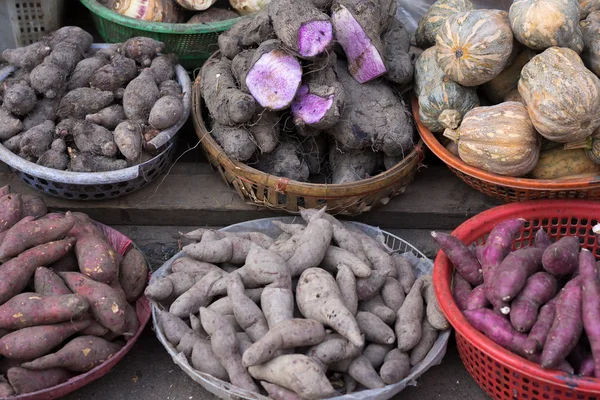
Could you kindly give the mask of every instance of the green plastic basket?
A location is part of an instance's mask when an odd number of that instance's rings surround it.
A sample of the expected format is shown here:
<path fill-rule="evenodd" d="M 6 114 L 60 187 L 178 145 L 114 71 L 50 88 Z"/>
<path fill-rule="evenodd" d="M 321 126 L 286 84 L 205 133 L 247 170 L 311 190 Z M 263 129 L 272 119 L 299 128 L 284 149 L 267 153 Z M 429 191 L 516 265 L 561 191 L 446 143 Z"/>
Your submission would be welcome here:
<path fill-rule="evenodd" d="M 83 5 L 91 11 L 93 22 L 103 40 L 108 43 L 119 43 L 136 36 L 146 36 L 165 43 L 165 53 L 173 53 L 177 55 L 182 66 L 190 72 L 200 67 L 217 49 L 217 40 L 220 33 L 226 31 L 243 17 L 211 23 L 194 24 L 178 23 L 163 23 L 138 20 L 124 16 L 105 7 L 95 0 L 80 0 Z"/>

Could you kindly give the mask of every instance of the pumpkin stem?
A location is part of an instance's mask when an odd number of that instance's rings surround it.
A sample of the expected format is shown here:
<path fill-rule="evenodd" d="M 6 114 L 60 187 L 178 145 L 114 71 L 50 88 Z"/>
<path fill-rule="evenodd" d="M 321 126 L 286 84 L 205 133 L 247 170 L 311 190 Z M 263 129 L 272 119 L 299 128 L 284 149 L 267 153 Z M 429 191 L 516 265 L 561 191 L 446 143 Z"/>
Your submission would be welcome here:
<path fill-rule="evenodd" d="M 446 137 L 455 142 L 458 143 L 459 135 L 458 129 L 452 129 L 448 128 L 444 130 L 443 136 Z"/>
<path fill-rule="evenodd" d="M 448 109 L 443 111 L 438 118 L 439 123 L 445 128 L 452 129 L 457 129 L 462 121 L 462 117 L 461 113 L 457 110 L 452 109 Z"/>
<path fill-rule="evenodd" d="M 593 145 L 593 141 L 592 137 L 586 137 L 586 138 L 576 141 L 564 144 L 564 148 L 565 150 L 578 149 L 588 149 L 588 150 L 592 149 Z"/>

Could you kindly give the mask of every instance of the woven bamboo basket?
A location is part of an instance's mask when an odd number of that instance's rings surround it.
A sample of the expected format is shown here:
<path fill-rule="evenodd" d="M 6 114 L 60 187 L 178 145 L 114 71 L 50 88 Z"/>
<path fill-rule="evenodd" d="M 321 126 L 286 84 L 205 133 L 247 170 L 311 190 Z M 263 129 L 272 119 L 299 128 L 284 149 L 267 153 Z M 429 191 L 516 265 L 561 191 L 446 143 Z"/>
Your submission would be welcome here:
<path fill-rule="evenodd" d="M 519 178 L 503 176 L 485 171 L 468 165 L 447 150 L 427 127 L 421 123 L 418 111 L 418 100 L 413 97 L 413 111 L 418 130 L 422 140 L 431 151 L 446 164 L 449 169 L 461 180 L 475 189 L 491 197 L 507 202 L 517 202 L 540 199 L 577 199 L 600 200 L 600 176 L 589 176 L 565 179 L 544 180 L 538 179 Z"/>
<path fill-rule="evenodd" d="M 291 213 L 296 213 L 305 208 L 316 208 L 326 205 L 329 213 L 340 215 L 357 215 L 387 203 L 394 197 L 404 192 L 409 184 L 413 181 L 418 167 L 423 159 L 423 146 L 421 140 L 415 147 L 401 162 L 392 168 L 373 177 L 349 184 L 327 184 L 305 183 L 275 176 L 262 172 L 243 163 L 232 160 L 223 151 L 210 134 L 204 119 L 205 109 L 200 91 L 200 73 L 194 83 L 192 93 L 192 115 L 196 133 L 210 163 L 219 173 L 224 181 L 231 187 L 248 203 L 276 210 L 284 210 Z"/>

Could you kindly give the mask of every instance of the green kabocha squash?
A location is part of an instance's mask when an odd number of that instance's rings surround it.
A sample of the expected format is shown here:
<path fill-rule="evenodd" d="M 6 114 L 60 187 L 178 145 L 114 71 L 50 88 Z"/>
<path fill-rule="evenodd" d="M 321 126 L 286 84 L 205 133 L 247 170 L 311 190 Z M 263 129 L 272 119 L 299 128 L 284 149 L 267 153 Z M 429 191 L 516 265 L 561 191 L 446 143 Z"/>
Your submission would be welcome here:
<path fill-rule="evenodd" d="M 600 10 L 600 1 L 596 0 L 579 0 L 580 10 L 581 8 L 581 14 L 580 18 L 582 19 L 586 19 L 590 13 Z"/>
<path fill-rule="evenodd" d="M 519 53 L 513 62 L 509 65 L 496 77 L 492 80 L 482 85 L 482 90 L 485 95 L 493 104 L 497 104 L 503 102 L 506 96 L 513 90 L 517 89 L 518 84 L 520 77 L 522 68 L 536 55 L 535 51 L 526 48 L 526 49 Z"/>
<path fill-rule="evenodd" d="M 585 46 L 582 54 L 582 58 L 586 66 L 597 75 L 600 76 L 600 12 L 595 12 L 590 14 L 586 20 L 579 23 L 583 34 L 583 38 Z"/>
<path fill-rule="evenodd" d="M 521 43 L 532 49 L 541 51 L 553 46 L 568 47 L 579 53 L 583 50 L 583 42 L 581 30 L 579 26 L 580 16 L 580 9 L 578 0 L 515 0 L 509 10 L 510 23 L 515 37 Z"/>
<path fill-rule="evenodd" d="M 434 46 L 438 32 L 448 17 L 459 12 L 469 11 L 474 9 L 473 4 L 468 0 L 438 0 L 429 8 L 427 12 L 419 21 L 415 36 L 416 42 L 418 46 L 424 49 Z"/>
<path fill-rule="evenodd" d="M 508 15 L 505 11 L 495 10 L 475 10 L 456 14 L 448 18 L 440 30 L 436 40 L 437 58 L 438 64 L 449 77 L 464 86 L 478 86 L 491 80 L 501 73 L 507 64 L 512 54 L 513 48 L 513 35 L 508 20 Z"/>
<path fill-rule="evenodd" d="M 586 68 L 578 54 L 569 48 L 552 47 L 536 56 L 523 68 L 518 88 L 527 106 L 532 121 L 538 132 L 549 140 L 561 143 L 567 143 L 583 139 L 591 135 L 600 125 L 600 79 Z"/>
<path fill-rule="evenodd" d="M 419 115 L 422 123 L 433 132 L 443 132 L 445 128 L 455 129 L 459 126 L 465 113 L 479 105 L 479 99 L 475 89 L 464 87 L 450 79 L 439 67 L 436 60 L 436 52 L 434 48 L 429 48 L 422 54 L 417 62 L 417 80 L 419 84 Z"/>
<path fill-rule="evenodd" d="M 530 119 L 526 108 L 522 103 L 512 102 L 507 102 L 489 107 L 477 107 L 466 114 L 459 129 L 455 130 L 447 129 L 443 135 L 457 142 L 459 157 L 467 164 L 494 173 L 507 176 L 524 176 L 533 170 L 539 159 L 541 144 L 541 138 L 537 133 Z"/>

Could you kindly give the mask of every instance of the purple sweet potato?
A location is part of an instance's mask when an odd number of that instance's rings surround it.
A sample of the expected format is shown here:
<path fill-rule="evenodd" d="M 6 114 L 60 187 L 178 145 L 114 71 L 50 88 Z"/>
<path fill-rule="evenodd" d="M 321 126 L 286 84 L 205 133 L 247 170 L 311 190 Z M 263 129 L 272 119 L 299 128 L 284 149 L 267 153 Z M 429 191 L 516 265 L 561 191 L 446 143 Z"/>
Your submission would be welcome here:
<path fill-rule="evenodd" d="M 543 266 L 546 271 L 554 275 L 560 276 L 567 275 L 574 273 L 577 269 L 579 261 L 579 239 L 574 236 L 567 236 L 562 238 L 553 244 L 546 248 L 543 254 L 542 261 Z"/>
<path fill-rule="evenodd" d="M 542 352 L 541 362 L 542 368 L 551 368 L 556 366 L 563 360 L 564 360 L 577 344 L 583 331 L 582 310 L 582 281 L 579 276 L 567 283 L 558 296 L 555 319 L 550 330 Z"/>
<path fill-rule="evenodd" d="M 546 250 L 552 243 L 546 231 L 542 228 L 540 228 L 536 233 L 534 240 L 534 246 L 543 249 L 541 250 Z"/>
<path fill-rule="evenodd" d="M 504 221 L 497 225 L 489 234 L 485 247 L 481 256 L 481 263 L 483 269 L 484 281 L 489 282 L 493 281 L 493 275 L 496 268 L 501 264 L 504 259 L 510 252 L 513 241 L 523 226 L 523 220 L 519 219 L 513 219 Z"/>
<path fill-rule="evenodd" d="M 273 39 L 265 41 L 259 46 L 255 52 L 246 77 L 246 84 L 249 91 L 260 106 L 275 111 L 287 108 L 292 102 L 300 86 L 302 75 L 302 68 L 298 60 L 284 48 L 282 42 Z M 264 78 L 269 76 L 269 80 Z"/>
<path fill-rule="evenodd" d="M 137 249 L 133 248 L 126 253 L 120 266 L 119 281 L 126 295 L 128 303 L 134 302 L 141 295 L 148 280 L 148 267 L 143 254 Z"/>
<path fill-rule="evenodd" d="M 75 238 L 68 238 L 64 240 L 46 243 L 35 247 L 25 251 L 18 256 L 4 263 L 0 269 L 0 305 L 4 303 L 22 291 L 27 286 L 37 267 L 49 265 L 63 257 L 70 251 L 75 242 Z"/>
<path fill-rule="evenodd" d="M 19 194 L 14 194 L 8 193 L 0 198 L 0 232 L 4 232 L 8 230 L 21 219 L 23 203 L 22 205 L 22 196 Z"/>
<path fill-rule="evenodd" d="M 448 257 L 462 277 L 466 279 L 472 285 L 477 286 L 483 283 L 483 278 L 481 266 L 475 257 L 465 245 L 457 238 L 448 234 L 436 232 L 430 233 L 441 249 Z"/>
<path fill-rule="evenodd" d="M 537 319 L 539 308 L 553 298 L 556 294 L 558 287 L 556 279 L 550 274 L 543 272 L 538 272 L 530 277 L 521 291 L 511 303 L 510 318 L 512 324 L 515 329 L 520 332 L 528 332 L 534 325 Z"/>
<path fill-rule="evenodd" d="M 75 223 L 75 219 L 68 211 L 62 219 L 51 219 L 43 218 L 36 220 L 30 220 L 29 217 L 22 220 L 9 229 L 0 247 L 0 259 L 7 259 L 18 255 L 27 249 L 35 246 L 64 238 L 68 232 L 72 229 Z"/>
<path fill-rule="evenodd" d="M 58 385 L 69 380 L 74 374 L 65 369 L 59 368 L 55 368 L 38 371 L 34 371 L 18 367 L 13 367 L 8 370 L 7 375 L 9 382 L 18 394 L 30 393 Z"/>
<path fill-rule="evenodd" d="M 30 362 L 25 363 L 21 366 L 30 370 L 46 370 L 52 368 L 64 368 L 71 371 L 78 372 L 86 372 L 103 363 L 119 351 L 123 347 L 119 344 L 109 342 L 101 338 L 92 336 L 81 336 L 71 340 L 62 348 L 55 353 L 49 354 Z"/>
<path fill-rule="evenodd" d="M 38 267 L 35 272 L 34 277 L 34 288 L 36 293 L 43 296 L 54 296 L 67 295 L 72 293 L 61 278 L 53 271 L 45 267 Z"/>
<path fill-rule="evenodd" d="M 528 277 L 532 275 L 540 269 L 543 250 L 532 247 L 517 250 L 509 254 L 502 262 L 494 275 L 494 279 L 490 288 L 492 295 L 495 298 L 506 302 L 512 300 L 521 290 L 525 284 Z"/>
<path fill-rule="evenodd" d="M 528 336 L 524 334 L 517 332 L 506 318 L 501 316 L 489 309 L 481 308 L 482 309 L 464 311 L 464 316 L 474 328 L 483 333 L 494 342 L 510 351 L 519 355 L 525 356 L 523 345 Z"/>
<path fill-rule="evenodd" d="M 32 360 L 47 354 L 69 337 L 90 325 L 91 321 L 87 320 L 80 320 L 82 321 L 67 322 L 51 325 L 42 325 L 24 328 L 10 333 L 0 338 L 0 354 L 8 358 L 27 360 Z"/>
<path fill-rule="evenodd" d="M 124 298 L 110 286 L 101 282 L 97 282 L 82 274 L 74 272 L 64 272 L 59 274 L 65 281 L 70 290 L 86 298 L 90 305 L 90 311 L 93 317 L 97 320 L 104 326 L 116 333 L 122 333 L 125 327 L 126 321 L 126 303 Z"/>
<path fill-rule="evenodd" d="M 83 315 L 88 309 L 89 305 L 86 299 L 81 296 L 73 294 L 69 294 L 54 296 L 43 296 L 36 293 L 21 293 L 2 305 L 0 308 L 0 328 L 16 330 L 32 326 L 53 324 L 77 319 Z"/>
<path fill-rule="evenodd" d="M 485 293 L 486 289 L 484 283 L 474 288 L 470 293 L 467 299 L 466 306 L 465 310 L 474 310 L 489 307 L 490 303 L 487 298 Z"/>
<path fill-rule="evenodd" d="M 542 350 L 555 318 L 557 297 L 555 297 L 543 306 L 540 310 L 535 323 L 531 329 L 527 339 L 525 342 L 524 347 L 525 352 L 530 355 Z"/>
<path fill-rule="evenodd" d="M 471 284 L 458 273 L 454 272 L 453 281 L 452 291 L 454 299 L 457 304 L 458 308 L 462 311 L 468 308 L 468 300 L 470 296 L 472 289 Z"/>
<path fill-rule="evenodd" d="M 78 222 L 69 233 L 77 239 L 75 246 L 75 252 L 78 262 L 80 271 L 98 282 L 102 282 L 108 284 L 117 279 L 120 257 L 111 247 L 104 235 L 99 235 L 98 231 L 87 225 Z"/>
<path fill-rule="evenodd" d="M 591 348 L 594 361 L 594 375 L 600 377 L 600 327 L 599 323 L 600 319 L 600 278 L 598 272 L 598 267 L 594 255 L 585 248 L 580 252 L 579 259 L 579 272 L 581 277 L 582 291 L 582 307 L 583 325 Z"/>

